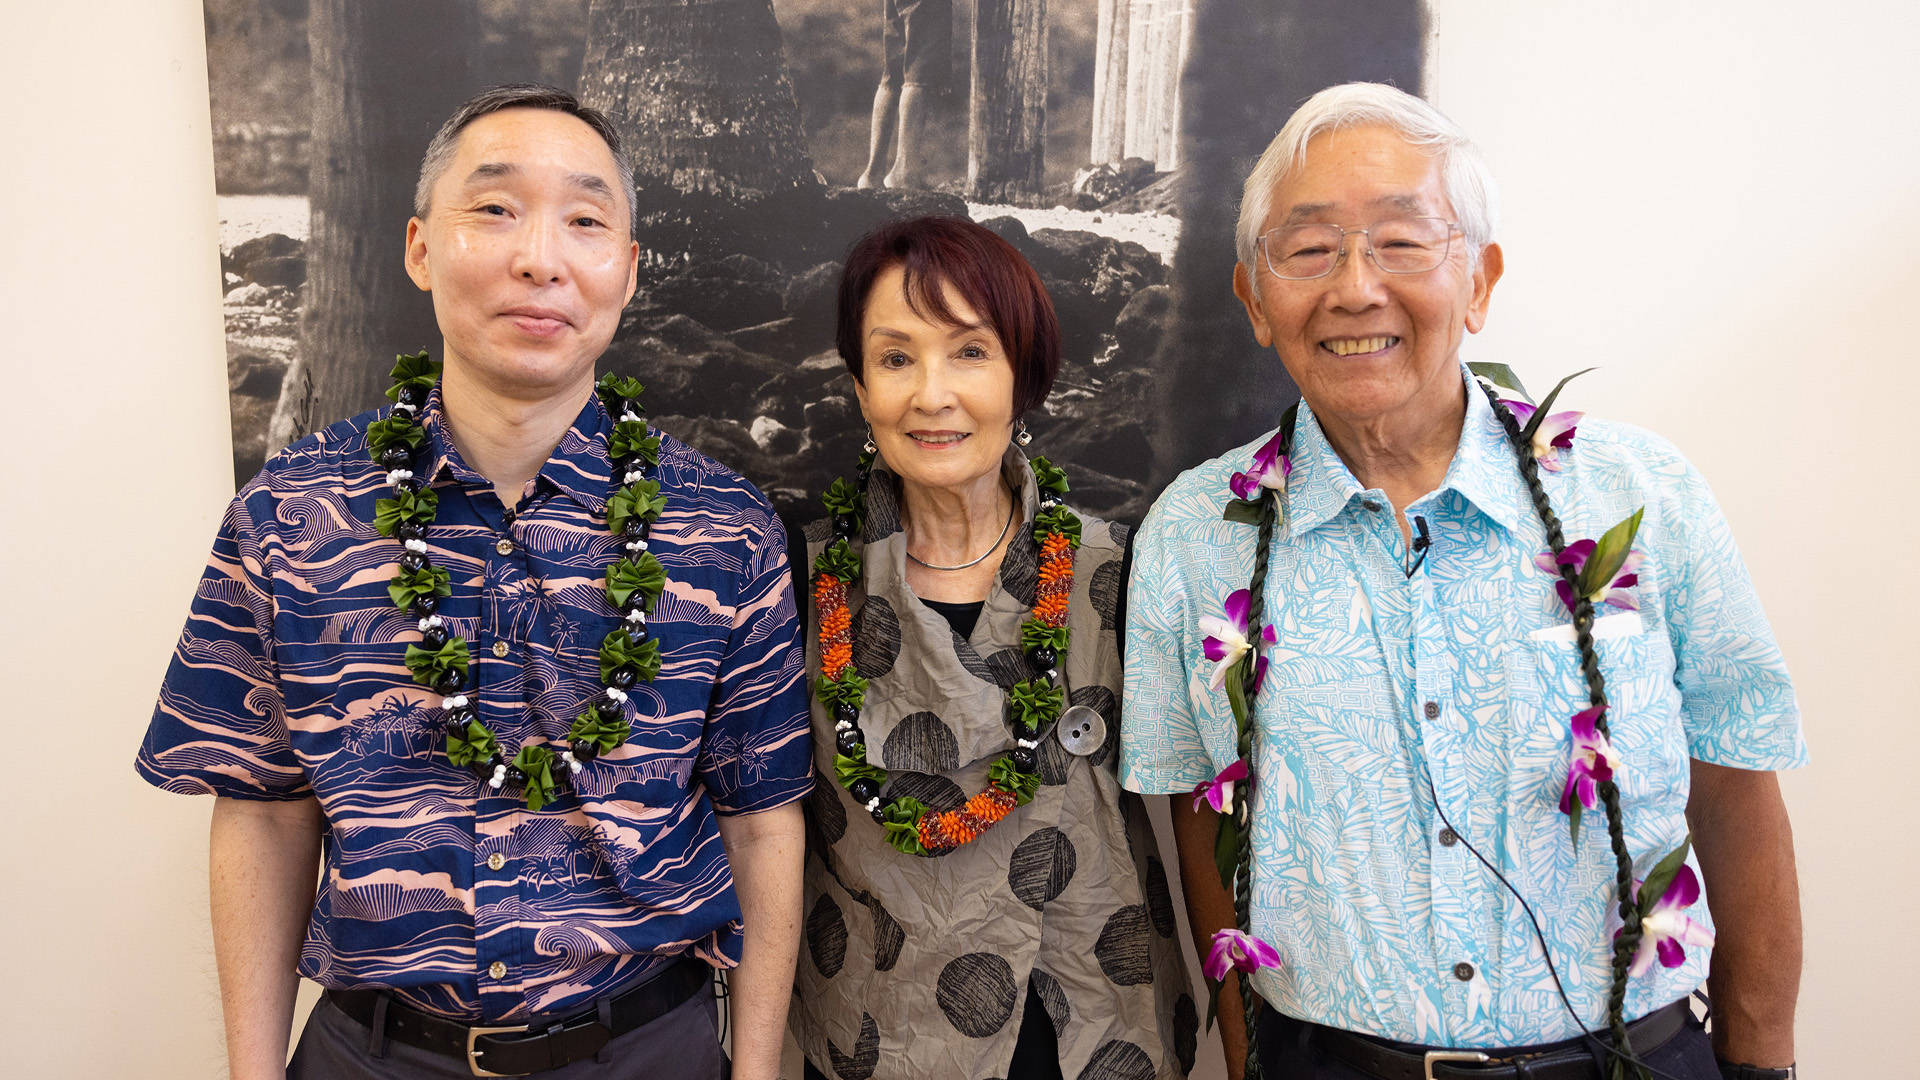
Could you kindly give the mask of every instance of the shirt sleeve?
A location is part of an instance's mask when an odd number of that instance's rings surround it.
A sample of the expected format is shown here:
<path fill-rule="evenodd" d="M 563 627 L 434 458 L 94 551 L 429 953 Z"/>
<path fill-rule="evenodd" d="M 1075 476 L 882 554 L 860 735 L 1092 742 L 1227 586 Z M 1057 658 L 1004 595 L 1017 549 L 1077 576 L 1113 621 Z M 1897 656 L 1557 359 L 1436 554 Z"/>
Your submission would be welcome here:
<path fill-rule="evenodd" d="M 274 651 L 274 604 L 268 560 L 244 492 L 232 502 L 222 522 L 180 638 L 170 662 L 143 745 L 136 758 L 136 771 L 149 782 L 168 791 L 246 799 L 293 801 L 313 794 L 290 743 Z"/>
<path fill-rule="evenodd" d="M 1188 611 L 1181 547 L 1155 512 L 1150 514 L 1133 538 L 1133 563 L 1127 591 L 1119 776 L 1124 788 L 1151 794 L 1186 792 L 1215 775 L 1188 697 L 1187 629 Z"/>
<path fill-rule="evenodd" d="M 812 787 L 811 754 L 803 653 L 784 528 L 778 516 L 764 510 L 759 543 L 750 551 L 726 649 L 723 655 L 696 769 L 718 813 L 748 813 L 771 809 L 802 797 Z"/>
<path fill-rule="evenodd" d="M 1712 764 L 1754 770 L 1798 768 L 1808 762 L 1797 699 L 1781 653 L 1727 523 L 1703 477 L 1687 463 L 1679 478 L 1679 494 L 1673 527 L 1681 533 L 1682 560 L 1668 613 L 1676 663 L 1675 678 L 1682 695 L 1684 728 L 1691 758 Z"/>

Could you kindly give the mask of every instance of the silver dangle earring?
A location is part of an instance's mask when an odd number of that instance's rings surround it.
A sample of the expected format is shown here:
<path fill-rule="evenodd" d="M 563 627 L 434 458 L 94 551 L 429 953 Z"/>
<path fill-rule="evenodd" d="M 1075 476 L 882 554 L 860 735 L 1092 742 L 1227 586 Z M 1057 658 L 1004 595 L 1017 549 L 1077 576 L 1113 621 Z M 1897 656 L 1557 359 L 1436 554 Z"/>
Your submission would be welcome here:
<path fill-rule="evenodd" d="M 1023 418 L 1016 421 L 1013 441 L 1023 449 L 1029 446 L 1033 440 L 1033 435 L 1027 428 Z"/>
<path fill-rule="evenodd" d="M 877 447 L 873 438 L 873 431 L 870 424 L 865 426 L 865 438 L 863 446 L 863 452 L 870 454 L 877 452 Z"/>

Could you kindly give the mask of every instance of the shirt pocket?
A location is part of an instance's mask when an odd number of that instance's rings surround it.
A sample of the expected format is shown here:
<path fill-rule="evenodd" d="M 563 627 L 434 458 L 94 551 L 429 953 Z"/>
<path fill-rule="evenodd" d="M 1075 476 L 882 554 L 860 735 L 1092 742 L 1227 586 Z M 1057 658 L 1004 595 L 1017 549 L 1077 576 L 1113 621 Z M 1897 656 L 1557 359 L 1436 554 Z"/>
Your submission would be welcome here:
<path fill-rule="evenodd" d="M 1614 775 L 1626 804 L 1686 787 L 1687 756 L 1671 640 L 1663 627 L 1645 619 L 1638 633 L 1611 633 L 1594 640 L 1608 703 L 1606 716 L 1612 745 L 1622 758 L 1622 768 Z M 1571 750 L 1570 719 L 1590 705 L 1590 694 L 1577 644 L 1556 634 L 1549 637 L 1526 636 L 1509 649 L 1509 675 L 1516 727 L 1516 772 L 1530 765 L 1542 771 L 1550 782 L 1541 784 L 1557 805 Z"/>

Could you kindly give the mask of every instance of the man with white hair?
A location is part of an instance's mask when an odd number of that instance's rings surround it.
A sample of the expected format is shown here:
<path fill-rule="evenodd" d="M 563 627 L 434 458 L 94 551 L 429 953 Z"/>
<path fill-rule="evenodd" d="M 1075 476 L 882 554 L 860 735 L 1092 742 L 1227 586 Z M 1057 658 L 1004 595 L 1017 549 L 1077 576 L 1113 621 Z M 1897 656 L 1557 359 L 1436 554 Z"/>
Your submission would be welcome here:
<path fill-rule="evenodd" d="M 1215 990 L 1230 1067 L 1286 1077 L 1588 1078 L 1643 1075 L 1707 1080 L 1791 1076 L 1801 928 L 1790 829 L 1774 771 L 1805 763 L 1798 707 L 1782 659 L 1722 516 L 1702 478 L 1670 444 L 1646 432 L 1550 409 L 1561 387 L 1536 405 L 1507 368 L 1461 364 L 1463 335 L 1481 330 L 1503 269 L 1492 177 L 1462 131 L 1428 104 L 1385 85 L 1354 84 L 1321 91 L 1291 118 L 1249 176 L 1242 203 L 1234 284 L 1259 343 L 1273 348 L 1303 397 L 1275 431 L 1181 475 L 1159 498 L 1137 535 L 1128 617 L 1121 780 L 1136 791 L 1171 794 L 1190 918 Z M 1705 980 L 1712 990 L 1712 1036 L 1694 1018 L 1688 995 Z"/>

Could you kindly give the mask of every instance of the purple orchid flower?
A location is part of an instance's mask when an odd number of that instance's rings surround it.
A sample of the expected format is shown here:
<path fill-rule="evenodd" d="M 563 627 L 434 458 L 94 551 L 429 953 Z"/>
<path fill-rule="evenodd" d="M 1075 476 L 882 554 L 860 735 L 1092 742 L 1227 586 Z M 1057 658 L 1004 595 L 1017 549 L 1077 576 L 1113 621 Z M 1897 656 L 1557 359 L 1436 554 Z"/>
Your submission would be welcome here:
<path fill-rule="evenodd" d="M 1210 952 L 1203 966 L 1204 974 L 1212 981 L 1220 983 L 1230 971 L 1253 972 L 1261 968 L 1278 968 L 1283 965 L 1278 951 L 1266 942 L 1233 928 L 1226 928 L 1216 932 Z"/>
<path fill-rule="evenodd" d="M 1605 711 L 1605 706 L 1596 706 L 1574 714 L 1571 720 L 1572 742 L 1572 759 L 1560 803 L 1561 813 L 1572 815 L 1575 801 L 1589 811 L 1598 805 L 1598 783 L 1611 779 L 1622 766 L 1620 755 L 1611 745 L 1607 736 L 1598 729 L 1596 722 Z"/>
<path fill-rule="evenodd" d="M 1225 619 L 1204 615 L 1197 624 L 1207 636 L 1202 643 L 1206 660 L 1216 662 L 1209 684 L 1211 689 L 1218 690 L 1223 686 L 1228 672 L 1254 644 L 1248 637 L 1251 596 L 1249 590 L 1242 589 L 1231 593 L 1225 602 Z M 1256 693 L 1266 668 L 1266 658 L 1262 656 L 1256 659 L 1254 686 Z M 1268 624 L 1258 636 L 1265 645 L 1273 645 L 1278 641 L 1274 628 Z"/>
<path fill-rule="evenodd" d="M 1194 809 L 1198 810 L 1203 802 L 1211 806 L 1215 812 L 1224 813 L 1232 802 L 1235 782 L 1246 779 L 1250 773 L 1245 759 L 1239 759 L 1224 769 L 1211 781 L 1203 783 L 1195 788 Z"/>
<path fill-rule="evenodd" d="M 1251 472 L 1235 472 L 1228 483 L 1235 497 L 1247 501 L 1255 500 L 1262 488 L 1284 491 L 1291 471 L 1291 458 L 1280 453 L 1282 435 L 1277 433 L 1255 452 Z"/>
<path fill-rule="evenodd" d="M 1575 597 L 1571 586 L 1560 576 L 1559 565 L 1564 564 L 1572 567 L 1577 578 L 1598 545 L 1591 539 L 1582 539 L 1566 546 L 1557 560 L 1550 552 L 1542 552 L 1534 557 L 1536 567 L 1556 578 L 1556 590 L 1570 612 L 1575 608 Z M 1609 582 L 1603 583 L 1586 597 L 1596 607 L 1606 603 L 1625 610 L 1638 610 L 1637 600 L 1626 590 L 1638 583 L 1637 571 L 1644 561 L 1644 553 L 1636 549 L 1628 551 L 1616 576 Z"/>
<path fill-rule="evenodd" d="M 1540 467 L 1551 472 L 1560 472 L 1565 467 L 1560 457 L 1560 451 L 1571 448 L 1578 424 L 1585 414 L 1579 411 L 1566 411 L 1546 415 L 1532 435 L 1531 450 Z M 1527 401 L 1502 398 L 1503 403 L 1512 411 L 1522 428 L 1528 424 L 1538 409 Z"/>
<path fill-rule="evenodd" d="M 1699 899 L 1701 891 L 1698 879 L 1692 867 L 1682 864 L 1664 893 L 1642 917 L 1643 936 L 1629 970 L 1630 975 L 1637 977 L 1649 970 L 1656 956 L 1664 968 L 1679 967 L 1685 960 L 1685 945 L 1708 946 L 1714 945 L 1715 935 L 1703 925 L 1684 914 L 1682 909 L 1689 907 Z M 1642 882 L 1636 881 L 1636 891 Z"/>

